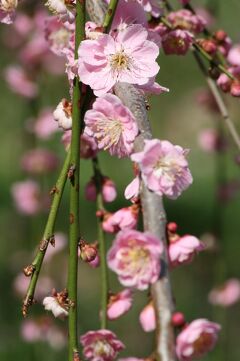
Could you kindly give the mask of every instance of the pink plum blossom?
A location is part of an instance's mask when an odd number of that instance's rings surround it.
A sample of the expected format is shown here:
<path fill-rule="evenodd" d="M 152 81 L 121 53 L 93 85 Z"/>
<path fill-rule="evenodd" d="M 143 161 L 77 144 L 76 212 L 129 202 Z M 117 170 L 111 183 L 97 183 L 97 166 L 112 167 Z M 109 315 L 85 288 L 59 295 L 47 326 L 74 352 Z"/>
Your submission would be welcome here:
<path fill-rule="evenodd" d="M 117 195 L 116 187 L 114 182 L 109 178 L 107 177 L 103 177 L 102 180 L 102 189 L 101 189 L 104 203 L 105 202 L 111 202 L 115 200 Z M 92 178 L 87 184 L 85 190 L 85 195 L 87 200 L 91 201 L 95 201 L 97 196 L 97 193 L 96 186 L 94 178 Z"/>
<path fill-rule="evenodd" d="M 10 24 L 14 21 L 16 13 L 15 12 L 18 4 L 18 0 L 0 0 L 0 21 L 1 23 Z"/>
<path fill-rule="evenodd" d="M 57 106 L 53 113 L 54 120 L 58 122 L 58 127 L 63 129 L 64 130 L 70 130 L 72 127 L 72 103 L 67 101 L 66 99 L 62 99 L 60 103 Z"/>
<path fill-rule="evenodd" d="M 163 36 L 162 40 L 162 44 L 164 51 L 167 55 L 172 54 L 181 55 L 185 55 L 192 44 L 193 40 L 193 36 L 189 31 L 178 29 L 167 32 L 167 34 Z"/>
<path fill-rule="evenodd" d="M 71 43 L 70 41 L 73 35 L 73 31 L 68 27 L 56 16 L 52 16 L 47 19 L 46 22 L 45 35 L 46 39 L 48 42 L 50 50 L 55 54 L 59 56 L 65 56 L 65 49 L 68 48 Z"/>
<path fill-rule="evenodd" d="M 53 114 L 53 109 L 51 108 L 45 108 L 41 110 L 41 111 L 38 115 L 38 116 L 34 122 L 31 119 L 31 123 L 27 124 L 27 128 L 32 132 L 40 139 L 44 140 L 48 140 L 52 135 L 58 131 L 58 128 L 56 122 L 54 121 Z"/>
<path fill-rule="evenodd" d="M 37 96 L 38 92 L 38 86 L 29 78 L 27 74 L 21 67 L 17 66 L 10 66 L 5 69 L 5 78 L 11 90 L 20 95 L 27 98 L 34 98 Z"/>
<path fill-rule="evenodd" d="M 240 97 L 240 66 L 235 66 L 237 67 L 232 67 L 228 68 L 228 70 L 235 78 L 234 80 L 230 79 L 227 75 L 222 73 L 219 77 L 217 81 L 217 83 L 224 93 L 225 92 L 230 92 L 232 96 L 239 97 Z"/>
<path fill-rule="evenodd" d="M 140 323 L 142 327 L 145 332 L 150 332 L 156 329 L 156 319 L 154 307 L 152 302 L 148 303 L 141 312 L 139 318 Z"/>
<path fill-rule="evenodd" d="M 191 361 L 197 358 L 201 358 L 207 353 L 213 349 L 217 341 L 218 335 L 221 328 L 219 324 L 211 322 L 206 319 L 198 319 L 193 321 L 184 328 L 177 337 L 176 342 L 176 352 L 178 357 L 180 361 Z"/>
<path fill-rule="evenodd" d="M 199 133 L 198 140 L 199 144 L 204 151 L 208 152 L 212 152 L 224 150 L 226 147 L 226 143 L 225 139 L 223 139 L 215 129 L 204 129 Z"/>
<path fill-rule="evenodd" d="M 193 259 L 194 255 L 198 252 L 204 250 L 205 248 L 204 244 L 197 238 L 191 235 L 185 235 L 181 237 L 180 237 L 173 241 L 170 240 L 169 250 L 169 254 L 170 262 L 172 267 L 175 267 L 179 265 L 190 263 Z"/>
<path fill-rule="evenodd" d="M 139 206 L 137 205 L 131 205 L 133 206 L 122 208 L 113 214 L 109 213 L 105 213 L 103 221 L 102 226 L 105 232 L 112 233 L 116 233 L 121 230 L 126 229 L 132 229 L 136 228 L 138 217 L 139 210 Z"/>
<path fill-rule="evenodd" d="M 147 187 L 152 191 L 161 196 L 164 195 L 163 194 L 172 199 L 176 199 L 182 192 L 187 189 L 192 182 L 192 177 L 188 167 L 188 163 L 186 159 L 186 155 L 188 151 L 177 145 L 173 145 L 168 141 L 161 141 L 157 139 L 153 139 L 151 140 L 145 140 L 144 150 L 138 153 L 132 154 L 131 159 L 139 164 L 143 180 Z"/>
<path fill-rule="evenodd" d="M 124 347 L 123 343 L 117 339 L 116 335 L 111 331 L 105 329 L 101 329 L 103 330 L 90 331 L 80 337 L 80 341 L 83 347 L 83 353 L 86 359 L 92 361 L 113 361 L 117 355 Z"/>
<path fill-rule="evenodd" d="M 46 3 L 46 4 L 51 12 L 52 11 L 53 13 L 58 15 L 62 21 L 71 23 L 74 21 L 75 15 L 75 8 L 76 0 L 65 1 L 63 0 L 48 0 Z"/>
<path fill-rule="evenodd" d="M 128 185 L 125 190 L 124 195 L 126 199 L 133 199 L 133 200 L 138 197 L 140 190 L 140 180 L 139 176 L 136 176 Z"/>
<path fill-rule="evenodd" d="M 222 286 L 214 288 L 209 294 L 208 297 L 210 303 L 214 305 L 218 305 L 223 307 L 227 307 L 231 306 L 240 300 L 240 281 L 237 279 L 232 278 L 232 279 L 227 280 Z"/>
<path fill-rule="evenodd" d="M 127 289 L 115 294 L 110 296 L 108 304 L 107 313 L 107 315 L 108 319 L 113 320 L 118 318 L 124 314 L 128 312 L 132 305 L 133 299 L 131 290 Z"/>
<path fill-rule="evenodd" d="M 41 148 L 38 148 L 30 150 L 24 154 L 21 160 L 21 165 L 22 169 L 29 173 L 36 174 L 40 174 L 56 170 L 56 169 L 58 165 L 58 157 L 52 152 L 46 149 Z"/>
<path fill-rule="evenodd" d="M 26 319 L 22 322 L 20 332 L 23 340 L 30 343 L 42 341 L 44 342 L 48 342 L 50 346 L 54 349 L 59 350 L 65 346 L 66 340 L 66 336 L 60 327 L 56 326 L 53 322 L 51 318 L 46 316 L 42 317 L 43 316 L 36 318 Z"/>
<path fill-rule="evenodd" d="M 138 133 L 138 129 L 136 121 L 134 117 L 127 107 L 124 106 L 119 98 L 112 94 L 105 94 L 104 96 L 97 98 L 93 105 L 92 109 L 87 111 L 84 119 L 86 126 L 84 132 L 84 134 L 94 138 L 97 144 L 99 149 L 109 150 L 111 155 L 116 155 L 119 157 L 127 156 L 132 153 L 134 141 Z"/>
<path fill-rule="evenodd" d="M 117 34 L 114 39 L 111 35 L 105 34 L 101 35 L 97 40 L 86 40 L 82 41 L 78 51 L 79 56 L 78 73 L 81 80 L 84 84 L 90 85 L 96 95 L 100 96 L 111 90 L 114 85 L 118 82 L 124 82 L 137 85 L 143 85 L 147 83 L 156 76 L 159 70 L 159 67 L 156 61 L 159 51 L 158 46 L 151 41 L 147 40 L 148 34 L 147 30 L 140 25 L 132 25 Z"/>
<path fill-rule="evenodd" d="M 156 282 L 159 276 L 160 270 L 160 256 L 163 251 L 163 246 L 160 240 L 148 232 L 144 233 L 134 230 L 123 230 L 117 234 L 112 246 L 109 251 L 107 257 L 108 267 L 117 274 L 119 281 L 123 286 L 136 288 L 140 290 L 144 290 L 148 288 L 149 284 Z"/>
<path fill-rule="evenodd" d="M 12 187 L 12 194 L 16 207 L 20 213 L 22 213 L 28 215 L 33 215 L 37 213 L 41 210 L 41 197 L 40 188 L 38 183 L 32 180 L 25 180 L 27 181 L 18 182 L 14 183 Z"/>
<path fill-rule="evenodd" d="M 240 44 L 236 44 L 238 45 L 233 46 L 230 50 L 228 54 L 228 55 L 227 59 L 229 63 L 233 66 L 240 66 Z"/>
<path fill-rule="evenodd" d="M 168 20 L 175 28 L 187 30 L 196 34 L 202 32 L 206 24 L 205 20 L 201 16 L 194 14 L 190 11 L 185 9 L 182 9 L 175 12 L 171 12 L 167 17 Z"/>

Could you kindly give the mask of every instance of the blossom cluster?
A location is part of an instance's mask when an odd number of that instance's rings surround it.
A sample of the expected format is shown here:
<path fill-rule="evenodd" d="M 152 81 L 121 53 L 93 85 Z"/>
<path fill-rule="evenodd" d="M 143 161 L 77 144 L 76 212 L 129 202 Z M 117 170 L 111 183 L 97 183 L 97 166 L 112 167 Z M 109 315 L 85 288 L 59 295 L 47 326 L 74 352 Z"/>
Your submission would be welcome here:
<path fill-rule="evenodd" d="M 125 198 L 130 204 L 111 212 L 105 208 L 105 203 L 113 202 L 118 196 L 114 180 L 103 174 L 93 175 L 87 183 L 85 189 L 85 199 L 95 202 L 100 195 L 103 204 L 96 214 L 103 231 L 115 236 L 106 256 L 107 267 L 116 274 L 123 290 L 109 294 L 106 313 L 109 320 L 115 320 L 129 311 L 133 305 L 134 292 L 147 290 L 160 279 L 164 260 L 168 259 L 170 270 L 192 262 L 195 256 L 207 247 L 197 236 L 187 234 L 180 236 L 177 232 L 177 224 L 172 222 L 167 225 L 166 232 L 167 244 L 153 233 L 137 229 L 142 208 L 141 193 L 146 190 L 158 197 L 166 197 L 172 200 L 179 198 L 193 182 L 188 160 L 189 150 L 164 139 L 145 139 L 140 150 L 135 146 L 142 129 L 136 116 L 117 95 L 116 86 L 120 83 L 131 85 L 143 96 L 168 92 L 167 88 L 157 83 L 160 68 L 158 58 L 161 47 L 166 55 L 185 55 L 193 46 L 219 60 L 219 54 L 226 58 L 228 66 L 224 74 L 216 74 L 217 85 L 225 92 L 229 92 L 236 97 L 240 97 L 240 46 L 234 46 L 226 33 L 217 30 L 210 39 L 196 37 L 206 30 L 207 20 L 200 14 L 187 9 L 188 0 L 179 1 L 186 8 L 169 12 L 165 18 L 164 2 L 156 0 L 120 0 L 109 33 L 100 25 L 89 20 L 85 25 L 85 38 L 75 50 L 75 33 L 76 1 L 48 0 L 46 4 L 52 15 L 37 11 L 32 18 L 22 14 L 13 22 L 14 30 L 19 36 L 19 43 L 9 35 L 9 45 L 19 49 L 20 65 L 8 67 L 5 71 L 6 80 L 13 91 L 31 101 L 37 98 L 39 91 L 36 81 L 38 68 L 57 74 L 65 69 L 69 84 L 69 99 L 61 98 L 54 109 L 46 107 L 35 118 L 27 121 L 26 129 L 42 141 L 50 140 L 56 132 L 61 131 L 63 145 L 68 152 L 71 143 L 73 116 L 73 83 L 79 78 L 84 96 L 89 88 L 94 95 L 83 118 L 83 132 L 80 136 L 80 158 L 96 162 L 98 152 L 107 152 L 111 156 L 130 159 L 134 167 L 134 178 L 126 188 L 124 194 Z M 40 147 L 26 152 L 20 162 L 23 170 L 30 174 L 31 178 L 13 185 L 12 192 L 17 210 L 27 215 L 36 214 L 49 206 L 49 201 L 37 182 L 36 177 L 54 171 L 58 166 L 58 156 Z M 187 324 L 183 316 L 174 314 L 171 324 L 179 330 L 176 340 L 176 355 L 180 361 L 190 361 L 203 356 L 214 348 L 221 326 L 206 319 L 197 319 Z M 113 332 L 107 329 L 89 331 L 80 337 L 85 359 L 92 361 L 113 361 L 125 346 Z M 70 308 L 75 306 L 69 298 L 67 289 L 57 293 L 54 289 L 52 295 L 45 296 L 42 303 L 47 311 L 51 311 L 55 317 L 68 318 Z M 238 280 L 230 280 L 220 289 L 213 289 L 209 295 L 209 301 L 213 304 L 228 306 L 240 300 L 240 289 Z M 89 243 L 80 238 L 78 246 L 78 257 L 95 269 L 104 262 L 99 253 L 99 242 Z M 156 329 L 157 315 L 152 298 L 140 313 L 139 321 L 145 333 Z M 0 21 L 9 24 L 14 20 L 18 0 L 0 0 Z M 208 132 L 199 139 L 201 146 L 209 151 L 224 148 L 224 144 L 213 134 Z M 28 339 L 32 329 L 36 340 L 46 339 L 41 328 L 30 322 L 23 325 L 22 333 Z M 51 252 L 46 256 L 51 258 Z"/>

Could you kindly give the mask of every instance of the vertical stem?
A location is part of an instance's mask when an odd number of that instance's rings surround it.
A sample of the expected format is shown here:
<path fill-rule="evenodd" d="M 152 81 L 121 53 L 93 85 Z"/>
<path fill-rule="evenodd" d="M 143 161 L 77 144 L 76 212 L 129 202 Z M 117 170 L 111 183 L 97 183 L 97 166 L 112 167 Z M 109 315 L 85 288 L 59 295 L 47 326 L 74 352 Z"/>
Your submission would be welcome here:
<path fill-rule="evenodd" d="M 72 116 L 73 122 L 72 129 L 71 152 L 71 159 L 70 161 L 72 172 L 70 191 L 70 222 L 69 245 L 68 285 L 68 294 L 69 298 L 72 302 L 69 312 L 69 361 L 71 361 L 79 359 L 78 352 L 78 340 L 77 317 L 77 284 L 78 262 L 78 252 L 77 254 L 79 237 L 79 195 L 80 147 L 81 117 L 80 101 L 81 99 L 81 85 L 79 80 L 75 77 L 73 88 L 73 112 Z M 75 59 L 78 59 L 78 48 L 85 35 L 84 26 L 85 28 L 85 0 L 77 0 L 76 5 L 76 21 L 75 44 Z"/>
<path fill-rule="evenodd" d="M 101 282 L 101 328 L 106 330 L 107 326 L 107 315 L 108 293 L 108 276 L 107 272 L 106 253 L 104 230 L 103 232 L 101 217 L 97 217 L 98 227 L 98 239 L 100 252 Z M 104 209 L 102 195 L 102 176 L 97 158 L 93 158 L 93 164 L 95 181 L 97 192 L 97 210 L 101 211 Z"/>
<path fill-rule="evenodd" d="M 118 0 L 110 0 L 108 7 L 103 24 L 104 31 L 108 33 L 111 27 L 114 16 L 117 8 L 118 2 Z"/>

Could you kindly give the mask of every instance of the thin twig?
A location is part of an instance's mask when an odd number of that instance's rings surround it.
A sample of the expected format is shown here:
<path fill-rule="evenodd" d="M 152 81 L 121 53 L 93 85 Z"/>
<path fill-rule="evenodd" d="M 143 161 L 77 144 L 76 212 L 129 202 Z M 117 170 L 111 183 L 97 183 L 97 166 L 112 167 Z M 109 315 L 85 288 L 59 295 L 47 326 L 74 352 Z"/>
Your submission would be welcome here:
<path fill-rule="evenodd" d="M 80 106 L 82 94 L 81 93 L 81 85 L 79 80 L 75 77 L 73 88 L 73 112 L 72 116 L 73 122 L 72 128 L 71 151 L 71 160 L 70 160 L 72 172 L 70 179 L 71 186 L 70 187 L 70 220 L 69 243 L 68 281 L 67 286 L 68 292 L 68 296 L 71 301 L 72 305 L 69 310 L 68 324 L 69 330 L 69 361 L 77 360 L 79 357 L 78 351 L 77 302 L 77 286 L 78 264 L 78 255 L 79 229 L 79 188 L 80 156 L 80 144 L 81 122 L 81 110 Z M 78 59 L 78 49 L 81 42 L 85 36 L 85 0 L 76 1 L 76 11 L 75 54 L 75 59 Z"/>
<path fill-rule="evenodd" d="M 199 67 L 205 78 L 209 88 L 217 104 L 220 113 L 225 122 L 228 129 L 238 149 L 240 150 L 240 137 L 230 116 L 227 108 L 219 89 L 218 88 L 214 80 L 209 77 L 208 72 L 198 53 L 194 51 L 193 53 L 197 63 Z"/>
<path fill-rule="evenodd" d="M 106 330 L 107 326 L 107 315 L 108 293 L 108 275 L 106 257 L 106 251 L 104 231 L 103 230 L 101 217 L 97 217 L 98 227 L 98 238 L 100 253 L 100 257 L 101 279 L 101 310 L 100 314 L 101 322 L 101 328 Z M 102 194 L 102 174 L 99 165 L 98 159 L 94 157 L 93 161 L 94 177 L 96 186 L 97 194 L 97 198 L 96 202 L 97 207 L 97 211 L 103 211 L 104 209 Z"/>
<path fill-rule="evenodd" d="M 54 231 L 55 223 L 60 204 L 64 189 L 67 177 L 70 161 L 70 150 L 67 155 L 58 179 L 54 188 L 53 187 L 54 193 L 53 198 L 50 210 L 45 228 L 42 239 L 40 243 L 38 251 L 32 263 L 28 268 L 32 270 L 32 275 L 28 289 L 23 304 L 22 312 L 24 317 L 26 316 L 28 311 L 28 307 L 33 303 L 34 299 L 34 295 L 39 275 L 44 258 L 48 245 L 50 241 L 54 236 Z"/>
<path fill-rule="evenodd" d="M 225 65 L 219 62 L 219 58 L 218 60 L 216 60 L 209 54 L 195 41 L 194 41 L 192 45 L 194 49 L 198 52 L 209 62 L 211 66 L 213 66 L 219 70 L 220 72 L 225 74 L 232 80 L 236 79 L 235 78 L 226 68 Z M 175 28 L 166 18 L 162 16 L 161 19 L 161 21 L 168 29 L 175 30 Z"/>

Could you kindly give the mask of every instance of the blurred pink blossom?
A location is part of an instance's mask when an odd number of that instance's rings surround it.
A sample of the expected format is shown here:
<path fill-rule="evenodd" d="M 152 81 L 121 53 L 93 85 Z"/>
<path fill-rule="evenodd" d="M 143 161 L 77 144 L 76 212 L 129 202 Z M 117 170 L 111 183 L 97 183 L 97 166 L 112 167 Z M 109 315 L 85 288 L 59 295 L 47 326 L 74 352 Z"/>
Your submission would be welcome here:
<path fill-rule="evenodd" d="M 13 92 L 15 92 L 20 95 L 27 98 L 34 98 L 37 96 L 38 92 L 38 87 L 36 83 L 29 78 L 27 73 L 21 67 L 17 66 L 8 66 L 5 70 L 5 78 L 9 86 Z"/>
<path fill-rule="evenodd" d="M 163 36 L 162 41 L 162 46 L 164 50 L 164 52 L 168 55 L 172 54 L 181 55 L 185 55 L 189 49 L 193 42 L 194 37 L 193 36 L 189 31 L 178 29 L 165 33 L 167 34 Z"/>
<path fill-rule="evenodd" d="M 228 55 L 227 59 L 229 63 L 233 66 L 240 66 L 240 44 L 236 44 L 238 45 L 233 46 L 230 50 L 228 54 Z"/>
<path fill-rule="evenodd" d="M 199 144 L 204 151 L 209 152 L 219 151 L 224 150 L 226 146 L 226 142 L 225 139 L 223 139 L 215 129 L 204 129 L 199 133 L 198 140 Z"/>
<path fill-rule="evenodd" d="M 51 108 L 46 108 L 42 109 L 38 115 L 38 116 L 34 122 L 32 120 L 31 122 L 28 126 L 29 130 L 35 133 L 38 138 L 44 140 L 45 140 L 49 139 L 52 135 L 58 131 L 58 128 L 56 122 L 54 121 L 53 114 L 53 109 Z"/>
<path fill-rule="evenodd" d="M 40 174 L 56 170 L 58 166 L 59 162 L 58 157 L 52 152 L 46 149 L 41 148 L 38 148 L 30 150 L 24 154 L 21 160 L 21 165 L 22 169 L 30 173 L 35 174 Z"/>
<path fill-rule="evenodd" d="M 208 298 L 209 302 L 214 305 L 218 305 L 223 307 L 227 307 L 231 306 L 236 303 L 240 300 L 240 281 L 237 279 L 232 278 L 232 279 L 227 280 L 222 286 L 215 288 L 209 293 Z"/>
<path fill-rule="evenodd" d="M 109 178 L 107 177 L 103 177 L 102 180 L 102 189 L 101 189 L 104 203 L 105 202 L 111 202 L 115 200 L 117 195 L 116 186 L 114 182 Z M 87 184 L 85 188 L 85 193 L 86 199 L 90 201 L 94 201 L 96 200 L 97 192 L 94 178 L 92 178 Z"/>
<path fill-rule="evenodd" d="M 94 138 L 91 137 L 86 134 L 82 134 L 80 138 L 80 157 L 84 159 L 89 159 L 93 158 L 97 155 L 98 151 L 97 145 Z M 65 131 L 62 137 L 62 141 L 66 150 L 68 150 L 70 148 L 71 138 L 71 131 Z"/>
<path fill-rule="evenodd" d="M 38 183 L 32 180 L 25 180 L 27 181 L 17 182 L 12 185 L 12 194 L 15 204 L 15 205 L 19 212 L 28 215 L 33 215 L 37 213 L 42 209 L 40 188 Z"/>

